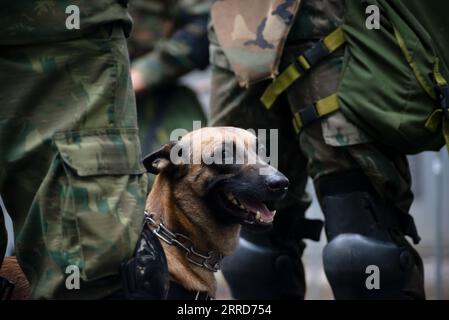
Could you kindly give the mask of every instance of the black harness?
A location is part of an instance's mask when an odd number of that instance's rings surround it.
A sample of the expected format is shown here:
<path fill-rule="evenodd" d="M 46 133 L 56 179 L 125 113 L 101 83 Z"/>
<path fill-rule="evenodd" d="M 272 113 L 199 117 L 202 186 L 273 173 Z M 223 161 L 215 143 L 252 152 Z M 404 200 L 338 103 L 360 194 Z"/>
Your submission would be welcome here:
<path fill-rule="evenodd" d="M 10 300 L 12 296 L 12 295 L 15 285 L 7 279 L 2 277 L 0 277 L 0 301 L 5 300 Z"/>
<path fill-rule="evenodd" d="M 203 252 L 195 248 L 192 241 L 186 236 L 182 234 L 170 231 L 162 222 L 156 222 L 154 214 L 145 211 L 145 218 L 142 229 L 141 235 L 132 258 L 121 265 L 121 274 L 123 282 L 124 294 L 125 299 L 132 300 L 160 299 L 177 300 L 210 300 L 211 298 L 207 292 L 203 291 L 191 291 L 174 282 L 169 280 L 168 268 L 165 254 L 161 245 L 161 241 L 174 246 L 185 252 L 186 259 L 192 264 L 212 272 L 218 272 L 223 255 L 216 251 Z M 120 298 L 117 295 L 112 298 Z"/>

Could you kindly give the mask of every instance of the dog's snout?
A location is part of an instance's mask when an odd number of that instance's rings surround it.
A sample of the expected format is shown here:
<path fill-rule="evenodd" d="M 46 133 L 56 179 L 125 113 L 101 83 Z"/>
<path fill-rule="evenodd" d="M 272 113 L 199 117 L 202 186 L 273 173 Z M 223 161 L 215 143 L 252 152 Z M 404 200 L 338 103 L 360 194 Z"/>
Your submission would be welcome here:
<path fill-rule="evenodd" d="M 289 181 L 285 176 L 278 174 L 274 174 L 276 175 L 271 175 L 266 178 L 265 182 L 267 186 L 270 190 L 275 192 L 286 191 L 289 185 Z"/>

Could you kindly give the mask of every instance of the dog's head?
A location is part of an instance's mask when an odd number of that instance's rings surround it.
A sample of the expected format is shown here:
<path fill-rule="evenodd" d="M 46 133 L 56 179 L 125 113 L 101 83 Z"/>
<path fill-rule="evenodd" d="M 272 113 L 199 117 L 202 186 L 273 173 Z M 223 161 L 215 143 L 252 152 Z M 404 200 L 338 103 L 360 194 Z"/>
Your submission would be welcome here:
<path fill-rule="evenodd" d="M 275 168 L 267 164 L 261 157 L 259 151 L 263 148 L 258 142 L 256 136 L 245 130 L 231 127 L 222 127 L 218 128 L 203 128 L 192 132 L 184 136 L 181 140 L 167 144 L 144 159 L 144 164 L 149 172 L 160 175 L 159 179 L 164 179 L 170 182 L 173 189 L 174 200 L 193 215 L 197 212 L 208 212 L 216 219 L 223 223 L 237 223 L 263 227 L 270 227 L 275 215 L 274 204 L 285 196 L 287 191 L 289 182 L 287 178 Z"/>

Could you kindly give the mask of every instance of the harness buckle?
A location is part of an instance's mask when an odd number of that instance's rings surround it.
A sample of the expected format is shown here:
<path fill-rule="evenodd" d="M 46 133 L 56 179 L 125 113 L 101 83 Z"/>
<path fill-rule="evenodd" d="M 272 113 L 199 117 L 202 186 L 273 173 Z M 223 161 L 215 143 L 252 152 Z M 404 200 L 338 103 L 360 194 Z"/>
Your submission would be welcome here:
<path fill-rule="evenodd" d="M 324 43 L 324 41 L 320 40 L 311 47 L 304 52 L 303 55 L 311 66 L 315 65 L 323 59 L 331 54 L 331 53 Z"/>
<path fill-rule="evenodd" d="M 320 117 L 316 109 L 316 108 L 315 104 L 311 104 L 306 107 L 298 111 L 301 120 L 302 126 L 303 127 L 304 127 L 315 121 L 320 118 Z"/>
<path fill-rule="evenodd" d="M 301 65 L 297 57 L 293 57 L 291 60 L 292 65 L 294 65 L 295 69 L 302 75 L 304 75 L 306 72 L 305 68 Z"/>

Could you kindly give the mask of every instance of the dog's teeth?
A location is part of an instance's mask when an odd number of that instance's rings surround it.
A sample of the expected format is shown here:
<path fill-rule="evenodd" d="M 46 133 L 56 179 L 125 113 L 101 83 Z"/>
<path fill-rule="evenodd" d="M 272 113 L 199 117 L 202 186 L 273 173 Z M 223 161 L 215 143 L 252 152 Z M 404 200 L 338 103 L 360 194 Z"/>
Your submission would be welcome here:
<path fill-rule="evenodd" d="M 272 211 L 273 216 L 276 215 L 277 211 L 275 210 Z"/>
<path fill-rule="evenodd" d="M 257 211 L 256 215 L 256 219 L 260 221 L 261 220 L 261 216 L 260 211 Z"/>

